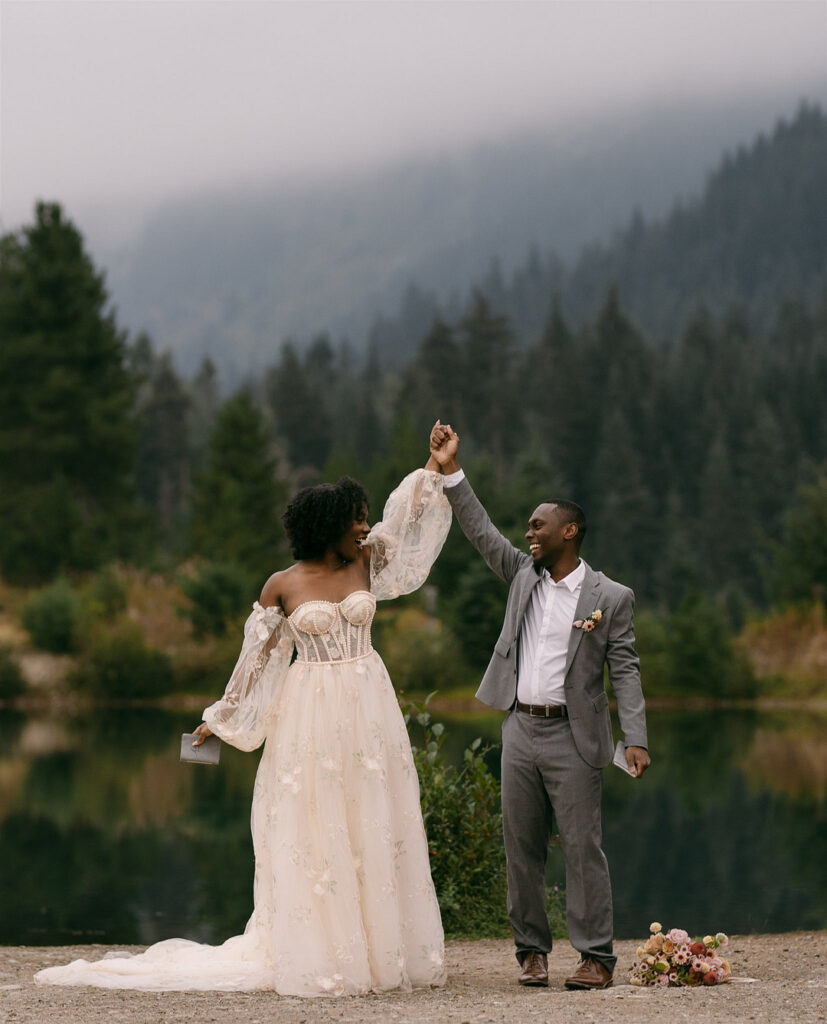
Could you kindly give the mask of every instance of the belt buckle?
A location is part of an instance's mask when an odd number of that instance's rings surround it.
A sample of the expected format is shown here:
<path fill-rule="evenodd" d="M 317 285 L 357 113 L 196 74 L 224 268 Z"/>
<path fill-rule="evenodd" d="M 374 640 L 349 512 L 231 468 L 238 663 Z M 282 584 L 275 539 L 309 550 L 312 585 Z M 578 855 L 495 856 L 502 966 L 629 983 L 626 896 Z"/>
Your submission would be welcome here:
<path fill-rule="evenodd" d="M 546 718 L 552 717 L 550 716 L 551 708 L 549 705 L 545 705 L 544 708 L 544 713 Z"/>

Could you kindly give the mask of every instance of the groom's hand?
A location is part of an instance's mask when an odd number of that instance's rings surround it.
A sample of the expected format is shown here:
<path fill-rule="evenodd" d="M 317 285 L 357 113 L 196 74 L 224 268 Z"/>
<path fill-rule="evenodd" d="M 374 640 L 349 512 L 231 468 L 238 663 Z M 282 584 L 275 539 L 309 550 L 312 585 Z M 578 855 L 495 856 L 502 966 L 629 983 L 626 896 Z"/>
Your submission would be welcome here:
<path fill-rule="evenodd" d="M 448 463 L 455 463 L 459 442 L 459 438 L 450 425 L 443 425 L 438 419 L 432 429 L 430 437 L 430 448 L 431 454 L 445 471 L 452 471 Z"/>
<path fill-rule="evenodd" d="M 628 746 L 626 749 L 626 757 L 627 763 L 631 771 L 639 778 L 649 766 L 652 763 L 648 753 L 645 748 L 634 746 Z"/>

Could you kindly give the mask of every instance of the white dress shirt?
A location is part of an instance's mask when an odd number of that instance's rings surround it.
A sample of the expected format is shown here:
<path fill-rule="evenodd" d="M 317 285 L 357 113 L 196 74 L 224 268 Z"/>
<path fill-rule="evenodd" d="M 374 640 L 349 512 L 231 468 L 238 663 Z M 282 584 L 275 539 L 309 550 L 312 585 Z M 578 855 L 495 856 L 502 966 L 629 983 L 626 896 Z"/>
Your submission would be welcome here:
<path fill-rule="evenodd" d="M 585 565 L 581 560 L 573 571 L 556 583 L 545 569 L 529 600 L 521 629 L 518 654 L 518 675 L 517 698 L 521 703 L 539 705 L 558 705 L 566 703 L 564 687 L 565 666 L 576 608 L 585 574 Z"/>
<path fill-rule="evenodd" d="M 585 566 L 581 559 L 573 571 L 556 583 L 545 569 L 533 592 L 525 613 L 519 641 L 517 698 L 521 703 L 539 705 L 565 705 L 564 679 L 567 654 L 576 608 L 585 574 Z M 461 469 L 443 477 L 443 487 L 447 488 L 458 485 L 465 475 Z"/>
<path fill-rule="evenodd" d="M 444 474 L 443 479 L 443 488 L 449 488 L 458 485 L 465 477 L 464 471 L 460 468 L 458 471 L 448 474 Z"/>

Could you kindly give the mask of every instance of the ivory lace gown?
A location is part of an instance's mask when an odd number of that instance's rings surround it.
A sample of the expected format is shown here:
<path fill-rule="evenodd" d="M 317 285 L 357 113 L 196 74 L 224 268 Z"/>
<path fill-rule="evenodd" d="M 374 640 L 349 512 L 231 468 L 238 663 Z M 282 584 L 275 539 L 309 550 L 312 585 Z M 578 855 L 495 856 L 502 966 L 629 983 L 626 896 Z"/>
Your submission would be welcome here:
<path fill-rule="evenodd" d="M 356 591 L 337 604 L 316 600 L 301 603 L 289 617 L 256 603 L 246 625 L 242 653 L 222 699 L 205 710 L 204 719 L 224 741 L 248 751 L 266 741 L 255 783 L 251 815 L 255 854 L 254 910 L 243 934 L 215 947 L 180 939 L 161 941 L 139 955 L 115 954 L 96 962 L 81 960 L 37 973 L 37 983 L 163 990 L 227 990 L 272 989 L 284 995 L 333 996 L 442 984 L 445 976 L 442 925 L 431 877 L 420 807 L 418 782 L 405 725 L 385 666 L 371 645 L 370 629 L 377 600 L 409 592 L 422 584 L 444 541 L 451 519 L 439 474 L 420 469 L 406 478 L 388 500 L 382 522 L 371 531 L 371 592 Z"/>

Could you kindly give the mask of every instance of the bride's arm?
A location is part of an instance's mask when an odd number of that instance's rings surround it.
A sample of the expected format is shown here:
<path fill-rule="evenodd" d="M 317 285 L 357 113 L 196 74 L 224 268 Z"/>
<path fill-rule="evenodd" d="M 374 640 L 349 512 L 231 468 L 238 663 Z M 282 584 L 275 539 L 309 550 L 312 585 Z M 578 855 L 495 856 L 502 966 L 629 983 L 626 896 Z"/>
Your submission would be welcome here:
<path fill-rule="evenodd" d="M 255 749 L 265 740 L 269 720 L 292 655 L 293 642 L 281 609 L 275 606 L 267 607 L 256 601 L 244 627 L 244 639 L 239 657 L 221 699 L 206 708 L 203 714 L 204 722 L 209 731 L 237 748 L 247 751 Z"/>
<path fill-rule="evenodd" d="M 378 600 L 389 599 L 414 591 L 423 584 L 445 541 L 451 523 L 451 509 L 442 491 L 442 478 L 437 461 L 431 456 L 423 469 L 416 470 L 406 477 L 388 498 L 381 521 L 375 524 L 365 542 L 370 551 L 370 589 Z"/>
<path fill-rule="evenodd" d="M 247 620 L 241 654 L 221 700 L 209 707 L 217 711 L 222 704 L 227 708 L 237 706 L 244 694 L 245 684 L 249 695 L 249 689 L 256 683 L 281 637 L 283 625 L 274 614 L 283 615 L 281 593 L 283 571 L 270 575 L 261 592 L 260 601 L 253 605 L 253 613 Z M 196 738 L 192 746 L 199 746 L 214 733 L 205 720 L 192 732 Z M 269 636 L 255 657 L 251 657 L 254 647 L 262 644 L 261 622 L 266 622 Z M 247 628 L 251 622 L 257 623 L 257 629 L 252 631 Z"/>

